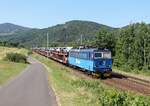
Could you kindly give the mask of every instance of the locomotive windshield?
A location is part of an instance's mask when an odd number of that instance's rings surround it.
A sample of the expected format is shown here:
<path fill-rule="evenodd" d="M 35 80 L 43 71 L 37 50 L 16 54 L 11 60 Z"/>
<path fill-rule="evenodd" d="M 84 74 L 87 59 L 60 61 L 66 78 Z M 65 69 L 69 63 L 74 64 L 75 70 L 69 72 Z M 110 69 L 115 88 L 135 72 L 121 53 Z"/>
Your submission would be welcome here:
<path fill-rule="evenodd" d="M 111 52 L 96 52 L 95 51 L 94 56 L 95 59 L 100 58 L 111 58 Z"/>
<path fill-rule="evenodd" d="M 95 53 L 94 57 L 97 58 L 101 58 L 102 57 L 102 53 L 100 52 L 96 52 L 98 53 Z"/>
<path fill-rule="evenodd" d="M 111 58 L 111 52 L 103 52 L 103 58 Z"/>

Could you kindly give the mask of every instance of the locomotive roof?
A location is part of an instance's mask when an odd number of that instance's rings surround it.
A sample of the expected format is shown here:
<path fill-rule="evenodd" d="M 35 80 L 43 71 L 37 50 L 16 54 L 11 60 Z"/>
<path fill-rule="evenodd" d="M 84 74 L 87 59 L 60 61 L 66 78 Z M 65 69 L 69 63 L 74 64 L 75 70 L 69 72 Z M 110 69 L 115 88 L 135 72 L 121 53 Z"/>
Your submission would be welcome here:
<path fill-rule="evenodd" d="M 87 52 L 96 52 L 100 51 L 98 52 L 103 51 L 111 51 L 109 49 L 105 49 L 97 48 L 86 48 L 84 49 L 72 49 L 69 51 L 75 51 L 80 52 L 78 51 L 82 52 L 80 51 Z"/>

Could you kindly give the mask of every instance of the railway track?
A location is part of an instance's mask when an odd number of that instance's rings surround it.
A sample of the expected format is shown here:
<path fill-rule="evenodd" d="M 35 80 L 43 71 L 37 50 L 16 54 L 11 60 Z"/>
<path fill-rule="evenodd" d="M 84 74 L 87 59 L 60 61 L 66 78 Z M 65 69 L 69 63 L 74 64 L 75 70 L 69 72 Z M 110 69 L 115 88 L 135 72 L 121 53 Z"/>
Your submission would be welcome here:
<path fill-rule="evenodd" d="M 117 88 L 122 90 L 135 92 L 138 93 L 145 95 L 150 96 L 150 81 L 145 80 L 134 77 L 129 76 L 120 74 L 115 72 L 114 73 L 113 71 L 112 76 L 111 78 L 106 78 L 108 79 L 101 80 L 104 84 Z M 72 70 L 68 70 L 72 73 L 78 76 L 81 76 L 81 78 L 86 79 L 92 80 L 93 79 L 99 80 L 99 79 L 91 75 L 87 74 L 85 74 L 86 72 L 82 70 L 73 68 L 74 67 L 67 67 L 71 69 Z M 54 60 L 56 63 L 66 67 L 67 66 L 63 64 Z"/>
<path fill-rule="evenodd" d="M 122 75 L 117 73 L 113 73 L 112 78 L 110 79 L 103 80 L 104 83 L 109 85 L 120 89 L 123 90 L 131 91 L 140 93 L 145 95 L 150 96 L 150 82 L 145 80 L 129 76 Z"/>
<path fill-rule="evenodd" d="M 109 86 L 114 87 L 121 90 L 126 91 L 128 91 L 142 94 L 148 96 L 150 96 L 150 81 L 145 80 L 134 77 L 129 76 L 120 74 L 115 72 L 112 73 L 112 77 L 110 78 L 109 78 L 102 80 L 99 79 L 94 76 L 88 74 L 84 71 L 79 69 L 75 69 L 71 67 L 68 67 L 72 70 L 68 70 L 72 73 L 78 76 L 80 76 L 84 79 L 86 79 L 93 80 L 93 79 L 102 81 L 105 84 Z M 62 64 L 57 62 L 57 63 L 62 65 Z"/>

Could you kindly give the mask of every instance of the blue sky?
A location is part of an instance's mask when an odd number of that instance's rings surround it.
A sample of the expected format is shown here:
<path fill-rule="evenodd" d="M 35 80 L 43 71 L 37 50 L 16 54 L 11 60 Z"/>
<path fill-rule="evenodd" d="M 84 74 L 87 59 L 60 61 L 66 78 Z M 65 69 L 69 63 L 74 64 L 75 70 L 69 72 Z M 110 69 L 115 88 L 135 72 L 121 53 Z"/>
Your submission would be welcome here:
<path fill-rule="evenodd" d="M 43 28 L 63 23 L 67 21 L 74 20 L 85 20 L 92 21 L 111 26 L 116 27 L 121 27 L 126 25 L 130 23 L 143 21 L 147 23 L 150 23 L 150 0 L 0 0 L 0 23 L 3 23 L 8 22 L 12 23 L 29 27 L 42 28 Z"/>

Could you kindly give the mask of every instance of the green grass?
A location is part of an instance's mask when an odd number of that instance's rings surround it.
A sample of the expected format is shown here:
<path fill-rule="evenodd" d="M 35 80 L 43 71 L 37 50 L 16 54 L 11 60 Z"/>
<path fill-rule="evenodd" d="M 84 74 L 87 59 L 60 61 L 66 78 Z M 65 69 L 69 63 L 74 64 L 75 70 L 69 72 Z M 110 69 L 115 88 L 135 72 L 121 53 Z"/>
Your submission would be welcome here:
<path fill-rule="evenodd" d="M 4 61 L 0 61 L 0 84 L 2 84 L 12 78 L 20 73 L 27 65 L 27 64 L 16 63 Z"/>
<path fill-rule="evenodd" d="M 25 49 L 12 48 L 6 47 L 1 47 L 0 45 L 0 85 L 4 83 L 17 75 L 24 69 L 27 67 L 27 64 L 19 63 L 12 62 L 6 61 L 3 60 L 6 55 L 6 53 L 11 53 L 9 52 L 13 53 L 11 52 L 16 53 L 20 53 L 26 55 L 27 55 L 27 50 Z"/>
<path fill-rule="evenodd" d="M 37 59 L 46 65 L 49 75 L 48 74 L 49 82 L 52 86 L 53 87 L 56 94 L 61 105 L 64 106 L 146 106 L 150 105 L 150 97 L 141 95 L 142 94 L 137 94 L 129 92 L 124 92 L 113 88 L 103 84 L 101 81 L 95 80 L 90 80 L 84 79 L 79 76 L 75 75 L 69 71 L 70 69 L 51 60 L 47 59 L 46 58 L 36 54 L 33 54 L 33 57 Z"/>
<path fill-rule="evenodd" d="M 141 77 L 142 75 L 143 78 L 146 77 L 144 78 L 149 77 L 150 80 L 150 70 L 130 70 L 132 71 L 124 70 L 122 69 L 114 66 L 113 69 L 113 71 L 124 74 L 131 75 L 136 77 L 140 76 Z"/>

